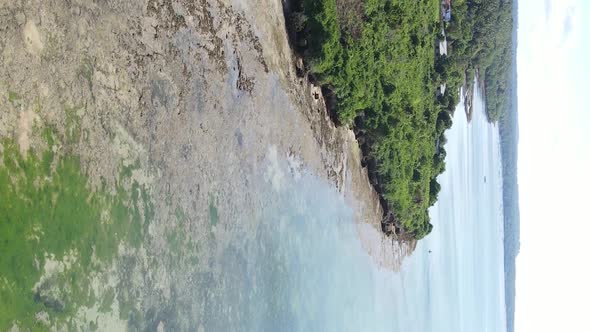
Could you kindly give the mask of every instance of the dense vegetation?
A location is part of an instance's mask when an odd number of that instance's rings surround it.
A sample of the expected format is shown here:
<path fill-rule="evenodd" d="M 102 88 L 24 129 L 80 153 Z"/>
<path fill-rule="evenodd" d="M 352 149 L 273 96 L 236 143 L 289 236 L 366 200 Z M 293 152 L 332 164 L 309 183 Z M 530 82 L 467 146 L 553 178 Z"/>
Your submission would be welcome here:
<path fill-rule="evenodd" d="M 306 57 L 309 69 L 313 76 L 335 95 L 335 106 L 339 123 L 353 124 L 369 167 L 371 180 L 384 199 L 386 208 L 394 211 L 395 224 L 406 233 L 420 239 L 431 231 L 427 209 L 436 199 L 440 187 L 435 178 L 444 168 L 443 131 L 450 127 L 452 106 L 444 107 L 439 103 L 435 103 L 434 64 L 434 43 L 438 26 L 438 0 L 414 1 L 373 1 L 327 0 L 323 1 L 305 0 L 300 4 L 306 19 L 306 29 L 300 32 L 297 40 Z M 442 142 L 437 150 L 437 141 Z"/>
<path fill-rule="evenodd" d="M 303 54 L 307 68 L 312 77 L 322 85 L 337 122 L 353 126 L 362 149 L 371 181 L 381 196 L 386 215 L 385 221 L 394 225 L 397 232 L 419 240 L 432 230 L 427 209 L 436 201 L 440 186 L 435 178 L 445 169 L 444 131 L 452 125 L 452 114 L 457 102 L 456 92 L 466 79 L 471 79 L 476 68 L 485 74 L 486 92 L 491 104 L 490 118 L 495 119 L 504 102 L 502 95 L 507 86 L 505 56 L 510 60 L 510 47 L 505 54 L 504 34 L 498 34 L 494 24 L 504 17 L 504 1 L 458 1 L 454 17 L 462 16 L 447 27 L 447 33 L 452 49 L 450 57 L 436 57 L 435 44 L 442 35 L 439 0 L 299 0 L 292 4 L 287 18 L 295 48 Z M 444 95 L 437 94 L 437 87 L 446 82 L 449 92 Z M 502 15 L 493 11 L 500 8 Z M 511 23 L 507 30 L 510 37 Z"/>
<path fill-rule="evenodd" d="M 475 71 L 479 71 L 480 79 L 480 84 L 484 87 L 486 103 L 486 108 L 490 121 L 498 121 L 502 115 L 509 110 L 510 93 L 511 85 L 512 51 L 513 11 L 512 0 L 465 0 L 453 2 L 453 21 L 445 27 L 449 45 L 448 70 L 454 74 L 453 79 L 457 79 L 456 73 L 466 73 L 468 83 L 474 76 Z"/>

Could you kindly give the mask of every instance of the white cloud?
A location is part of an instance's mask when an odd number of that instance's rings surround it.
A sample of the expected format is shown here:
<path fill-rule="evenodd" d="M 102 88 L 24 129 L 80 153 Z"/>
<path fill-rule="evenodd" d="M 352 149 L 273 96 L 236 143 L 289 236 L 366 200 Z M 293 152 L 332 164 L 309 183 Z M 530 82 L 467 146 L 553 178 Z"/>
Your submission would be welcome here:
<path fill-rule="evenodd" d="M 571 7 L 566 11 L 566 12 L 563 25 L 563 30 L 565 35 L 570 34 L 573 29 L 573 21 L 575 12 L 575 8 Z"/>
<path fill-rule="evenodd" d="M 521 253 L 517 261 L 517 294 L 516 331 L 590 331 L 586 310 L 590 305 L 590 267 L 586 264 L 590 250 L 590 223 L 587 214 L 587 190 L 590 186 L 590 177 L 586 175 L 590 167 L 590 117 L 587 88 L 590 84 L 590 67 L 587 63 L 588 47 L 582 38 L 590 20 L 590 8 L 587 3 L 570 0 L 546 0 L 543 6 L 534 0 L 519 0 L 519 45 L 518 56 L 520 143 L 519 150 L 519 179 L 521 198 Z"/>
<path fill-rule="evenodd" d="M 552 8 L 551 0 L 546 0 L 544 1 L 545 9 L 545 20 L 548 22 L 550 18 L 551 14 Z"/>
<path fill-rule="evenodd" d="M 562 21 L 562 29 L 561 44 L 564 44 L 573 33 L 575 30 L 577 22 L 576 23 L 577 15 L 577 8 L 572 6 L 567 8 L 564 14 Z"/>

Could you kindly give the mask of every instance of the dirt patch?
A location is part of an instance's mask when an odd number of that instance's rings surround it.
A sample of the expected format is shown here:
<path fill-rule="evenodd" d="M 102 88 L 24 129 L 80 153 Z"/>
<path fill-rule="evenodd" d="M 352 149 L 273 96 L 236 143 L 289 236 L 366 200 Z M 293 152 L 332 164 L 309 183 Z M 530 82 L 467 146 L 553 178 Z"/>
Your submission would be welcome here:
<path fill-rule="evenodd" d="M 17 141 L 19 145 L 20 149 L 22 155 L 26 156 L 31 146 L 31 141 L 32 129 L 35 121 L 38 121 L 38 116 L 34 113 L 32 109 L 27 109 L 19 112 L 18 122 Z"/>
<path fill-rule="evenodd" d="M 43 45 L 39 31 L 36 25 L 33 21 L 29 20 L 25 25 L 23 29 L 23 39 L 27 50 L 30 54 L 37 55 L 43 50 Z"/>

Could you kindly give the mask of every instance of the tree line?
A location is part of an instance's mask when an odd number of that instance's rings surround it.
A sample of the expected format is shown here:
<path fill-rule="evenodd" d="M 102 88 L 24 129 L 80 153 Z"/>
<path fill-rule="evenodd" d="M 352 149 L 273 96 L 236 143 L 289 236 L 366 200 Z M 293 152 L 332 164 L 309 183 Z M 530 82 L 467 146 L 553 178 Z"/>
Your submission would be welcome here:
<path fill-rule="evenodd" d="M 487 3 L 501 3 L 501 0 L 461 2 L 453 7 L 453 20 L 445 26 L 450 47 L 449 56 L 438 56 L 434 46 L 441 37 L 440 4 L 437 0 L 301 0 L 292 2 L 286 17 L 293 47 L 304 57 L 307 72 L 311 78 L 319 83 L 335 100 L 329 105 L 337 123 L 349 125 L 353 128 L 363 152 L 363 163 L 367 167 L 372 184 L 381 196 L 385 213 L 384 222 L 388 229 L 408 238 L 421 239 L 432 230 L 427 209 L 436 202 L 441 187 L 436 178 L 445 168 L 445 131 L 452 126 L 452 116 L 458 100 L 458 89 L 477 67 L 484 75 L 486 94 L 494 114 L 503 107 L 501 95 L 508 83 L 496 81 L 504 75 L 503 52 L 489 46 L 499 44 L 499 36 L 491 36 L 495 19 L 494 6 Z M 447 84 L 447 94 L 437 93 L 437 89 L 443 83 Z"/>

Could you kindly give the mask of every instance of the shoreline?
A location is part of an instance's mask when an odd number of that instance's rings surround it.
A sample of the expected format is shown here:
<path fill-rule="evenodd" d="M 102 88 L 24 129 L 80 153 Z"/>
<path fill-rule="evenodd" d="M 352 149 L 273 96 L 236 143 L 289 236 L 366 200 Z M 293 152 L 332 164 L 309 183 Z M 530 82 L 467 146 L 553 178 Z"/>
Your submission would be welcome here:
<path fill-rule="evenodd" d="M 209 307 L 205 300 L 228 292 L 234 284 L 216 283 L 225 276 L 221 259 L 242 252 L 235 242 L 255 241 L 261 213 L 270 203 L 256 193 L 256 185 L 272 157 L 291 158 L 337 189 L 354 210 L 357 234 L 364 249 L 380 267 L 396 270 L 413 246 L 391 240 L 381 232 L 382 210 L 378 195 L 370 183 L 353 130 L 335 126 L 329 116 L 320 88 L 297 76 L 296 57 L 288 42 L 281 2 L 224 0 L 193 2 L 181 0 L 176 7 L 124 2 L 62 4 L 9 4 L 0 16 L 6 19 L 8 29 L 1 32 L 6 48 L 0 68 L 0 106 L 7 110 L 0 115 L 0 158 L 25 151 L 31 157 L 47 156 L 47 165 L 34 176 L 56 192 L 37 192 L 32 185 L 22 197 L 44 197 L 46 211 L 70 211 L 54 199 L 71 192 L 72 184 L 86 195 L 73 196 L 71 204 L 95 211 L 79 228 L 78 216 L 65 212 L 72 220 L 61 219 L 57 222 L 71 226 L 68 232 L 48 232 L 56 223 L 30 226 L 41 244 L 61 244 L 38 252 L 8 251 L 8 255 L 24 255 L 28 284 L 13 295 L 20 308 L 2 327 L 34 325 L 37 318 L 26 308 L 47 304 L 69 308 L 72 327 L 83 330 L 93 326 L 103 330 L 125 328 L 128 314 L 162 313 L 161 303 L 171 304 L 165 309 L 177 311 L 179 316 L 165 323 L 182 329 L 196 330 L 207 321 L 192 321 Z M 89 245 L 99 245 L 94 226 L 107 236 L 110 244 L 101 257 L 95 257 Z M 76 183 L 66 182 L 74 176 L 59 176 L 65 159 L 71 161 Z M 64 323 L 50 311 L 41 324 L 58 328 Z M 164 323 L 154 316 L 152 322 L 137 320 L 138 330 Z M 77 278 L 77 284 L 60 284 L 56 276 Z M 79 290 L 86 285 L 96 285 L 91 297 Z M 21 234 L 10 239 L 14 244 L 30 240 Z M 80 297 L 69 296 L 67 288 L 72 287 Z M 34 297 L 30 290 L 36 287 L 39 295 Z M 106 302 L 104 312 L 95 310 Z"/>
<path fill-rule="evenodd" d="M 321 88 L 306 77 L 296 77 L 303 89 L 303 93 L 311 108 L 301 108 L 302 113 L 309 122 L 320 147 L 320 154 L 326 154 L 325 161 L 332 160 L 336 162 L 324 162 L 325 178 L 331 182 L 344 197 L 347 203 L 351 205 L 355 212 L 355 220 L 357 227 L 357 233 L 363 247 L 379 267 L 398 271 L 404 259 L 412 253 L 418 241 L 399 239 L 394 234 L 388 235 L 383 231 L 382 224 L 384 213 L 380 195 L 370 181 L 367 167 L 362 165 L 363 155 L 354 131 L 347 126 L 337 126 L 331 117 Z M 291 68 L 297 72 L 297 63 L 301 62 L 300 57 L 291 48 Z"/>

